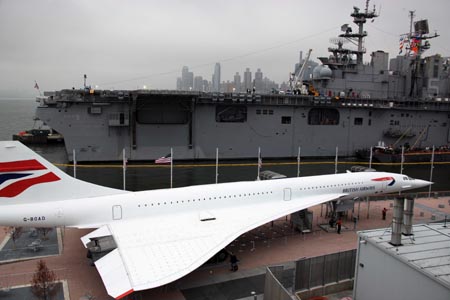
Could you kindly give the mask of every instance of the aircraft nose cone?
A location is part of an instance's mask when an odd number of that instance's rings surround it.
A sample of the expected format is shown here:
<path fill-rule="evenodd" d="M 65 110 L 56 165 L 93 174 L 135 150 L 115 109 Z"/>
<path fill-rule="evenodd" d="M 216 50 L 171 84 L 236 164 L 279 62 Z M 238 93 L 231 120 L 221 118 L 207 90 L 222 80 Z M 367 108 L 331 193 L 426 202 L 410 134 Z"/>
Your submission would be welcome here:
<path fill-rule="evenodd" d="M 416 183 L 417 187 L 423 187 L 428 186 L 432 184 L 434 184 L 434 183 L 429 181 L 416 179 Z"/>

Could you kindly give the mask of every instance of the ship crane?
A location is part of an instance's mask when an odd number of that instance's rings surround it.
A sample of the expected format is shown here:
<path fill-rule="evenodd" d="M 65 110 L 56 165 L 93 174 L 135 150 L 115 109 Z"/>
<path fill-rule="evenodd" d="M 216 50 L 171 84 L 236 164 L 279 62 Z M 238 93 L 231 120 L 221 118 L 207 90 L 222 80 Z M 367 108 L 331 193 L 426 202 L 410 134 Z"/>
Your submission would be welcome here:
<path fill-rule="evenodd" d="M 312 50 L 313 49 L 309 49 L 305 59 L 301 67 L 298 72 L 292 73 L 290 75 L 289 83 L 291 91 L 298 91 L 302 89 L 303 85 L 303 78 L 306 68 L 306 66 L 309 60 Z"/>

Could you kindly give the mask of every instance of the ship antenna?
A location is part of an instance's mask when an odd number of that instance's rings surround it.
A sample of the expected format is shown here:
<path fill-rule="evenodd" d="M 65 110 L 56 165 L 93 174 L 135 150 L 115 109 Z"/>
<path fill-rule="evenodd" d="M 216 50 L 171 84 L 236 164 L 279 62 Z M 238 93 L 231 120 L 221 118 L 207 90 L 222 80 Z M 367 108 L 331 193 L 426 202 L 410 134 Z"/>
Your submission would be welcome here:
<path fill-rule="evenodd" d="M 378 15 L 376 12 L 376 8 L 374 4 L 374 6 L 373 13 L 378 16 L 382 15 L 381 14 L 381 6 L 382 8 L 381 4 L 380 4 L 378 12 Z M 372 19 L 371 23 L 373 23 L 375 20 L 376 19 Z"/>
<path fill-rule="evenodd" d="M 410 17 L 410 26 L 409 39 L 413 38 L 412 37 L 413 27 L 414 18 L 415 16 L 415 12 L 414 10 L 410 10 L 412 11 L 409 11 Z"/>

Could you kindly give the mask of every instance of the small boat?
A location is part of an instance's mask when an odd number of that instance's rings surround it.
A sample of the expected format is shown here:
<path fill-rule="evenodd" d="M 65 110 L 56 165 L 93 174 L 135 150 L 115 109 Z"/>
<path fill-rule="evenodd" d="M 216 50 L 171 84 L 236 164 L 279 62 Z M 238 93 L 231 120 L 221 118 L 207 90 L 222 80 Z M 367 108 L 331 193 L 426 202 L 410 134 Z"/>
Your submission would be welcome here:
<path fill-rule="evenodd" d="M 402 149 L 385 146 L 383 144 L 372 147 L 372 157 L 373 161 L 377 162 L 386 163 L 400 163 L 402 160 Z M 428 147 L 424 148 L 405 148 L 403 156 L 404 156 L 404 162 L 429 162 L 432 160 L 432 156 L 433 152 L 432 147 Z M 450 149 L 447 145 L 435 148 L 433 162 L 450 162 Z M 370 149 L 362 149 L 355 152 L 356 157 L 362 159 L 366 160 L 370 158 Z"/>
<path fill-rule="evenodd" d="M 47 126 L 42 124 L 36 128 L 36 118 L 35 120 L 35 124 L 33 129 L 28 130 L 19 132 L 18 134 L 14 134 L 12 137 L 13 140 L 17 140 L 25 144 L 39 144 L 56 143 L 60 143 L 64 141 L 63 135 L 57 132 L 51 128 Z"/>

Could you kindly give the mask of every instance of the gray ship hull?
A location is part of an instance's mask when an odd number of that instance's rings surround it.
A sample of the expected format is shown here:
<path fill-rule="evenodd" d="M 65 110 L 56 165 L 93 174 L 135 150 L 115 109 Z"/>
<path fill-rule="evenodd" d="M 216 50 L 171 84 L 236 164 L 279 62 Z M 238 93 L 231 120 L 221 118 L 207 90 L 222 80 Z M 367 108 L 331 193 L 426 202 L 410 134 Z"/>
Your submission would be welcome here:
<path fill-rule="evenodd" d="M 399 137 L 391 136 L 386 132 L 409 132 L 401 141 L 420 146 L 443 145 L 449 143 L 449 103 L 433 101 L 391 101 L 371 99 L 334 99 L 321 97 L 284 95 L 248 95 L 191 93 L 147 91 L 129 91 L 126 95 L 102 92 L 91 95 L 78 91 L 68 91 L 65 95 L 51 96 L 37 108 L 36 115 L 48 125 L 64 135 L 67 153 L 70 160 L 75 149 L 77 161 L 120 161 L 124 149 L 129 160 L 150 161 L 168 154 L 173 147 L 174 160 L 215 159 L 217 147 L 220 159 L 255 158 L 260 146 L 263 158 L 296 157 L 300 146 L 302 157 L 314 157 L 335 156 L 337 146 L 339 156 L 353 156 L 355 150 L 370 147 L 382 139 L 387 144 L 394 144 Z"/>

